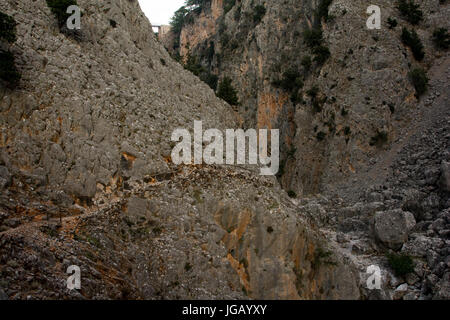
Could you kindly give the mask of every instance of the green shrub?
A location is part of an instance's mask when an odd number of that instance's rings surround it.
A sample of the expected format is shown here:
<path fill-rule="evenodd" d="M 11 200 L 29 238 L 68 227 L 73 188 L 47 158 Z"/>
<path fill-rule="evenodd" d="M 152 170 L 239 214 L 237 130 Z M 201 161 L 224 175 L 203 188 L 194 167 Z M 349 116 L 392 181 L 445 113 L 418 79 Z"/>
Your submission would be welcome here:
<path fill-rule="evenodd" d="M 304 67 L 305 71 L 309 71 L 311 67 L 312 63 L 312 60 L 310 56 L 305 56 L 301 61 L 301 65 Z"/>
<path fill-rule="evenodd" d="M 17 23 L 15 22 L 14 18 L 2 12 L 0 12 L 0 40 L 3 40 L 10 43 L 14 43 L 16 40 L 16 27 Z"/>
<path fill-rule="evenodd" d="M 224 77 L 222 81 L 220 82 L 217 93 L 217 96 L 222 99 L 229 103 L 231 105 L 238 105 L 239 103 L 237 95 L 237 92 L 232 85 L 232 80 L 228 77 Z"/>
<path fill-rule="evenodd" d="M 423 60 L 424 56 L 425 56 L 424 47 L 418 35 L 415 30 L 409 31 L 405 28 L 403 28 L 402 31 L 401 39 L 403 43 L 411 48 L 414 58 L 419 61 Z"/>
<path fill-rule="evenodd" d="M 266 8 L 263 6 L 265 5 L 258 5 L 254 7 L 253 18 L 254 23 L 258 24 L 262 20 L 266 13 Z"/>
<path fill-rule="evenodd" d="M 214 75 L 209 72 L 198 62 L 196 58 L 190 55 L 189 54 L 186 64 L 184 64 L 185 69 L 191 72 L 198 77 L 215 91 L 216 91 L 217 87 L 218 80 L 218 76 Z"/>
<path fill-rule="evenodd" d="M 377 131 L 377 134 L 373 137 L 371 138 L 370 142 L 370 146 L 381 146 L 387 142 L 388 140 L 388 134 L 384 131 Z"/>
<path fill-rule="evenodd" d="M 433 41 L 436 46 L 437 47 L 443 49 L 448 49 L 450 45 L 450 34 L 449 34 L 447 29 L 445 28 L 438 28 L 440 29 L 436 29 L 433 33 Z"/>
<path fill-rule="evenodd" d="M 329 7 L 331 4 L 333 0 L 321 0 L 316 11 L 316 16 L 320 21 L 323 17 L 325 21 L 328 21 L 330 17 L 328 13 L 329 9 Z"/>
<path fill-rule="evenodd" d="M 329 48 L 325 46 L 321 45 L 314 48 L 313 53 L 315 54 L 314 61 L 319 65 L 320 65 L 324 64 L 331 54 Z"/>
<path fill-rule="evenodd" d="M 0 79 L 1 79 L 7 83 L 9 87 L 14 87 L 18 84 L 21 77 L 21 76 L 17 69 L 15 65 L 15 61 L 14 57 L 12 53 L 8 51 L 0 51 Z"/>
<path fill-rule="evenodd" d="M 409 22 L 414 25 L 416 25 L 422 21 L 423 19 L 423 13 L 420 9 L 420 5 L 414 3 L 414 0 L 399 0 L 397 4 L 397 7 L 403 17 Z"/>
<path fill-rule="evenodd" d="M 411 80 L 414 86 L 416 91 L 416 95 L 419 97 L 426 92 L 428 84 L 429 79 L 427 77 L 426 73 L 423 69 L 417 68 L 412 70 L 409 74 Z"/>
<path fill-rule="evenodd" d="M 323 35 L 322 30 L 317 28 L 312 28 L 314 29 L 308 29 L 304 31 L 303 35 L 304 37 L 304 41 L 310 48 L 314 48 L 321 45 L 323 40 Z"/>
<path fill-rule="evenodd" d="M 299 72 L 296 68 L 290 68 L 290 69 L 286 71 L 283 73 L 283 77 L 280 83 L 280 87 L 289 92 L 297 91 L 303 87 L 303 82 L 301 76 Z"/>
<path fill-rule="evenodd" d="M 58 22 L 58 24 L 60 28 L 64 27 L 68 19 L 68 18 L 72 15 L 67 13 L 67 8 L 72 5 L 77 5 L 77 1 L 75 0 L 46 0 L 48 6 L 51 10 L 51 11 L 55 16 Z"/>
<path fill-rule="evenodd" d="M 389 17 L 387 21 L 389 26 L 389 29 L 394 29 L 398 24 L 397 20 L 390 17 Z"/>
<path fill-rule="evenodd" d="M 178 49 L 180 45 L 179 40 L 180 40 L 180 36 L 183 26 L 193 23 L 196 15 L 200 14 L 203 10 L 212 0 L 186 0 L 185 5 L 181 7 L 175 12 L 170 21 L 171 29 L 174 35 L 174 39 L 173 49 Z"/>
<path fill-rule="evenodd" d="M 235 6 L 236 0 L 224 0 L 223 4 L 224 14 L 226 14 Z"/>
<path fill-rule="evenodd" d="M 387 254 L 388 263 L 393 270 L 396 275 L 399 276 L 403 276 L 413 272 L 414 270 L 414 264 L 413 260 L 410 256 L 402 254 Z"/>
<path fill-rule="evenodd" d="M 351 134 L 351 128 L 347 126 L 344 128 L 344 134 L 347 136 Z"/>
<path fill-rule="evenodd" d="M 312 106 L 314 114 L 315 113 L 320 113 L 322 110 L 323 101 L 320 100 L 316 98 L 315 97 L 312 101 Z"/>
<path fill-rule="evenodd" d="M 196 58 L 190 55 L 189 55 L 185 65 L 184 64 L 185 69 L 191 71 L 194 75 L 199 76 L 200 76 L 201 73 L 205 72 L 205 70 L 201 64 L 199 64 Z"/>
<path fill-rule="evenodd" d="M 322 141 L 326 138 L 326 134 L 323 132 L 321 131 L 317 133 L 316 137 L 318 141 Z"/>
<path fill-rule="evenodd" d="M 296 198 L 297 196 L 297 195 L 294 191 L 290 190 L 289 189 L 288 193 L 287 193 L 290 198 Z"/>
<path fill-rule="evenodd" d="M 311 87 L 307 92 L 306 92 L 308 96 L 309 96 L 314 99 L 316 98 L 319 92 L 319 88 L 316 86 Z"/>
<path fill-rule="evenodd" d="M 208 84 L 209 87 L 215 91 L 216 91 L 218 82 L 218 76 L 210 73 L 204 73 L 200 75 L 200 79 L 207 84 Z"/>
<path fill-rule="evenodd" d="M 188 262 L 186 262 L 184 268 L 186 272 L 188 272 L 192 270 L 192 265 Z"/>

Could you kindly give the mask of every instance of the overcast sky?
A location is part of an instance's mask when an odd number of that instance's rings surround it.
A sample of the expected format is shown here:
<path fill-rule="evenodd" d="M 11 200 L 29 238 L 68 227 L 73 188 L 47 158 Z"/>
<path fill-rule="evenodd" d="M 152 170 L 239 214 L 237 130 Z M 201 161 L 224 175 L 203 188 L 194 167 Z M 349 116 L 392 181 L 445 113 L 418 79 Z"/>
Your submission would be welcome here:
<path fill-rule="evenodd" d="M 141 8 L 148 18 L 153 25 L 169 24 L 170 18 L 173 16 L 174 12 L 184 4 L 185 0 L 139 0 Z"/>

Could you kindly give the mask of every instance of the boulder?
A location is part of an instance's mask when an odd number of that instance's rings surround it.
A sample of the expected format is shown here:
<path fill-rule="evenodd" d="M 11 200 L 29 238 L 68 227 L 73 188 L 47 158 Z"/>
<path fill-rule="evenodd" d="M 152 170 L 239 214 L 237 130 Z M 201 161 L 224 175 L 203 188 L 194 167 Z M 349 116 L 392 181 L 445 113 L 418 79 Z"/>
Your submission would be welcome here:
<path fill-rule="evenodd" d="M 409 233 L 416 223 L 415 219 L 412 213 L 398 209 L 394 210 L 377 212 L 374 218 L 374 227 L 375 237 L 381 242 L 388 247 L 395 250 L 399 250 L 408 239 Z"/>
<path fill-rule="evenodd" d="M 12 177 L 8 169 L 4 166 L 0 166 L 0 190 L 1 190 L 7 187 L 11 184 L 12 178 Z"/>
<path fill-rule="evenodd" d="M 441 170 L 440 185 L 441 189 L 447 192 L 450 192 L 450 162 L 443 161 L 441 164 Z"/>
<path fill-rule="evenodd" d="M 404 283 L 397 287 L 394 292 L 393 297 L 394 300 L 400 300 L 404 297 L 408 290 L 408 284 Z"/>

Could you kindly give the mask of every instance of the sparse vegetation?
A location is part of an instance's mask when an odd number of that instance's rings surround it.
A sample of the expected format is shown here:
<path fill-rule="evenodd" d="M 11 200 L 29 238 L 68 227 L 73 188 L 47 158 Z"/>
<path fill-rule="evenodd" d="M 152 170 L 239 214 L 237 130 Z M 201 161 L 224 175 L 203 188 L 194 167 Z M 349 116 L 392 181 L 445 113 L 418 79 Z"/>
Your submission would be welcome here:
<path fill-rule="evenodd" d="M 186 272 L 188 272 L 192 270 L 192 265 L 188 262 L 186 262 L 184 268 Z"/>
<path fill-rule="evenodd" d="M 253 18 L 254 23 L 256 24 L 260 23 L 263 18 L 264 17 L 266 13 L 266 8 L 263 6 L 265 5 L 258 5 L 254 7 Z"/>
<path fill-rule="evenodd" d="M 313 51 L 315 55 L 314 60 L 318 65 L 320 65 L 324 64 L 331 54 L 329 48 L 322 45 L 319 46 L 313 49 Z"/>
<path fill-rule="evenodd" d="M 412 24 L 415 25 L 419 24 L 423 19 L 423 13 L 420 9 L 420 5 L 416 4 L 415 4 L 414 0 L 398 0 L 397 7 L 401 14 L 405 19 L 406 20 Z"/>
<path fill-rule="evenodd" d="M 314 48 L 321 45 L 323 40 L 323 34 L 322 30 L 317 28 L 312 28 L 314 29 L 308 29 L 304 31 L 303 35 L 304 37 L 304 41 L 306 45 L 313 49 Z"/>
<path fill-rule="evenodd" d="M 448 49 L 450 45 L 450 34 L 449 34 L 447 29 L 445 28 L 437 28 L 433 33 L 433 41 L 436 47 L 442 49 Z"/>
<path fill-rule="evenodd" d="M 377 146 L 379 147 L 385 144 L 388 140 L 388 136 L 387 132 L 383 131 L 377 131 L 377 134 L 371 138 L 370 142 L 370 146 Z"/>
<path fill-rule="evenodd" d="M 223 4 L 224 14 L 226 14 L 235 6 L 236 0 L 224 0 Z"/>
<path fill-rule="evenodd" d="M 419 61 L 422 61 L 425 55 L 424 48 L 424 47 L 418 35 L 415 30 L 410 31 L 409 32 L 407 28 L 403 28 L 402 31 L 401 39 L 403 43 L 411 48 L 414 58 Z"/>
<path fill-rule="evenodd" d="M 275 86 L 279 87 L 288 92 L 291 93 L 291 101 L 296 104 L 300 98 L 297 92 L 304 86 L 302 78 L 298 69 L 293 67 L 284 72 L 281 80 L 276 80 L 271 83 Z"/>
<path fill-rule="evenodd" d="M 197 76 L 211 88 L 216 92 L 218 80 L 218 76 L 212 74 L 198 62 L 196 58 L 192 56 L 188 56 L 188 58 L 186 64 L 184 64 L 185 69 L 189 70 L 190 71 L 195 75 Z"/>
<path fill-rule="evenodd" d="M 316 16 L 318 20 L 321 20 L 322 18 L 326 21 L 329 21 L 331 17 L 330 17 L 328 13 L 329 9 L 330 4 L 331 6 L 332 0 L 321 0 L 319 3 L 318 7 L 316 10 Z"/>
<path fill-rule="evenodd" d="M 412 70 L 409 74 L 411 80 L 414 86 L 416 91 L 416 95 L 419 97 L 426 92 L 429 80 L 424 70 L 420 68 L 417 68 Z"/>
<path fill-rule="evenodd" d="M 319 88 L 316 86 L 311 87 L 307 92 L 306 92 L 308 96 L 312 98 L 312 99 L 316 98 L 319 92 Z"/>
<path fill-rule="evenodd" d="M 182 30 L 183 26 L 190 24 L 194 21 L 194 15 L 197 15 L 201 13 L 205 7 L 211 3 L 211 0 L 186 0 L 185 5 L 179 8 L 174 14 L 171 19 L 170 23 L 171 27 L 171 31 L 174 33 L 175 39 L 173 47 L 175 49 L 179 48 L 180 43 L 179 42 L 180 35 Z"/>
<path fill-rule="evenodd" d="M 392 254 L 387 254 L 388 263 L 393 270 L 396 275 L 399 276 L 403 276 L 408 274 L 414 271 L 414 264 L 413 260 L 410 256 L 402 254 L 398 254 L 390 253 Z"/>
<path fill-rule="evenodd" d="M 348 136 L 351 134 L 351 128 L 347 126 L 344 128 L 344 133 L 347 137 Z"/>
<path fill-rule="evenodd" d="M 57 20 L 59 27 L 62 28 L 66 23 L 71 14 L 67 14 L 67 8 L 72 5 L 77 5 L 77 1 L 75 0 L 46 0 L 48 6 L 51 10 L 51 11 L 55 16 Z"/>
<path fill-rule="evenodd" d="M 322 131 L 321 131 L 317 133 L 316 137 L 319 142 L 324 140 L 326 137 L 326 133 L 325 133 Z"/>
<path fill-rule="evenodd" d="M 306 56 L 302 58 L 301 64 L 305 70 L 305 71 L 309 71 L 311 67 L 312 63 L 312 60 L 310 56 Z"/>
<path fill-rule="evenodd" d="M 297 196 L 297 195 L 293 190 L 289 190 L 288 193 L 287 193 L 290 198 L 296 198 Z"/>
<path fill-rule="evenodd" d="M 13 17 L 10 16 L 2 12 L 0 12 L 0 39 L 9 43 L 14 43 L 16 40 L 16 26 L 17 24 Z"/>
<path fill-rule="evenodd" d="M 239 101 L 237 96 L 237 92 L 232 85 L 232 80 L 228 77 L 225 76 L 220 83 L 218 88 L 217 95 L 220 98 L 224 100 L 230 104 L 235 106 L 239 104 Z"/>
<path fill-rule="evenodd" d="M 389 17 L 387 20 L 388 26 L 389 24 L 389 29 L 393 29 L 396 28 L 396 27 L 398 24 L 397 20 L 394 18 Z"/>
<path fill-rule="evenodd" d="M 321 267 L 319 266 L 326 265 L 336 265 L 336 262 L 331 259 L 333 254 L 331 251 L 325 250 L 320 247 L 316 248 L 316 249 L 314 253 L 314 259 L 312 263 L 312 266 L 314 270 L 316 270 Z"/>
<path fill-rule="evenodd" d="M 8 87 L 13 88 L 20 82 L 21 75 L 17 69 L 15 63 L 15 59 L 13 54 L 8 50 L 0 49 L 0 79 L 5 82 Z M 16 27 L 17 23 L 15 22 L 14 18 L 0 11 L 0 41 L 4 41 L 7 43 L 12 43 L 16 41 Z"/>

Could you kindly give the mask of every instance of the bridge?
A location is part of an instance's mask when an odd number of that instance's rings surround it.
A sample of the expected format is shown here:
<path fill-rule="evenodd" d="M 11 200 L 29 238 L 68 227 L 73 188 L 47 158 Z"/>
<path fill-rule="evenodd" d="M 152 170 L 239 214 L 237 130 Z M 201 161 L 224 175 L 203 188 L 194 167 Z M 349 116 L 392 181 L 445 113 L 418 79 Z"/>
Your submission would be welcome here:
<path fill-rule="evenodd" d="M 159 34 L 163 25 L 152 25 L 152 29 L 155 31 L 156 28 L 157 30 L 157 31 Z"/>
<path fill-rule="evenodd" d="M 153 31 L 158 33 L 158 38 L 161 40 L 163 36 L 167 34 L 170 30 L 171 29 L 170 25 L 152 25 L 152 29 Z"/>

